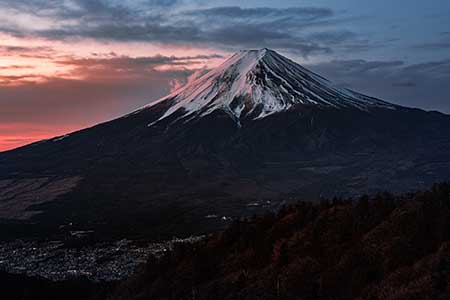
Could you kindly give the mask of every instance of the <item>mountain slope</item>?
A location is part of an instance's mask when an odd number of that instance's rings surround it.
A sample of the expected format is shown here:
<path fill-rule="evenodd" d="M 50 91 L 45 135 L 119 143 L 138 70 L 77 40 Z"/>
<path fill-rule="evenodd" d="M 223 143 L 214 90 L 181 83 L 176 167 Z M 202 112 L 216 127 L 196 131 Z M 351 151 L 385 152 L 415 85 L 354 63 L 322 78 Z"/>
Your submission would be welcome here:
<path fill-rule="evenodd" d="M 316 199 L 329 195 L 355 195 L 383 190 L 399 191 L 426 187 L 435 182 L 450 178 L 450 117 L 443 114 L 401 107 L 353 92 L 334 88 L 331 83 L 271 50 L 239 52 L 222 65 L 173 94 L 121 118 L 61 137 L 37 143 L 12 151 L 0 154 L 0 217 L 26 227 L 20 231 L 58 232 L 60 226 L 66 224 L 118 235 L 142 232 L 142 228 L 157 237 L 204 232 L 225 226 L 229 218 L 277 208 L 280 204 L 301 197 Z M 7 234 L 16 232 L 4 227 Z"/>

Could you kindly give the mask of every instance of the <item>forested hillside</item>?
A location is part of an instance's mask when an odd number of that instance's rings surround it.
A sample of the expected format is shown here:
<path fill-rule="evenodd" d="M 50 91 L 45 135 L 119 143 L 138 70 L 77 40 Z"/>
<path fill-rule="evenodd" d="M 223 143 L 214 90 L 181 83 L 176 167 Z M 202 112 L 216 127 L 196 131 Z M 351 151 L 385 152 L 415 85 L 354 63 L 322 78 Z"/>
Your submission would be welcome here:
<path fill-rule="evenodd" d="M 335 199 L 317 204 L 303 202 L 284 208 L 276 214 L 268 214 L 248 220 L 237 221 L 226 230 L 194 245 L 181 245 L 160 259 L 151 258 L 141 272 L 121 285 L 116 291 L 113 299 L 331 299 L 366 299 L 370 300 L 385 299 L 450 299 L 450 207 L 449 184 L 434 185 L 431 191 L 399 196 L 383 193 L 370 198 L 365 196 L 355 201 Z"/>

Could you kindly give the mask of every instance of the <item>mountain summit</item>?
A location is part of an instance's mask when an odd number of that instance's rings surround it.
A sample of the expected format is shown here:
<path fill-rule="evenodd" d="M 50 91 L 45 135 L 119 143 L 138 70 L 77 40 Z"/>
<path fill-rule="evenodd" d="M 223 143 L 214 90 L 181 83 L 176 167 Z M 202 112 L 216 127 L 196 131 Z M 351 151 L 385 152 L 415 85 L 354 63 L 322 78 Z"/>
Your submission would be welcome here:
<path fill-rule="evenodd" d="M 243 118 L 260 119 L 278 112 L 285 111 L 298 105 L 314 105 L 323 107 L 346 108 L 350 107 L 365 110 L 375 107 L 382 107 L 395 109 L 395 105 L 348 90 L 334 87 L 331 82 L 272 50 L 264 48 L 259 50 L 244 50 L 235 54 L 219 66 L 193 82 L 177 90 L 171 94 L 147 106 L 148 108 L 163 102 L 171 103 L 168 108 L 158 121 L 166 118 L 177 112 L 181 112 L 178 117 L 183 119 L 198 116 L 205 116 L 216 110 L 223 110 L 236 120 Z"/>

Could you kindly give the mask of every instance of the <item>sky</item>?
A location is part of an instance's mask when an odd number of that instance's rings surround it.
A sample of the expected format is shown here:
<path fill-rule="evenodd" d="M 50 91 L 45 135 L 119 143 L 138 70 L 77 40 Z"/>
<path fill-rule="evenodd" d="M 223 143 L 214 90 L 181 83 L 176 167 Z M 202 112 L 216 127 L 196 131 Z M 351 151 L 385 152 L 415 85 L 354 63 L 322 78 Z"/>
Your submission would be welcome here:
<path fill-rule="evenodd" d="M 215 66 L 235 52 L 242 49 L 272 48 L 342 86 L 401 105 L 450 113 L 450 0 L 425 0 L 296 0 L 261 1 L 207 0 L 0 0 L 0 152 L 35 141 L 60 135 L 118 117 L 155 100 L 186 83 L 192 75 Z"/>

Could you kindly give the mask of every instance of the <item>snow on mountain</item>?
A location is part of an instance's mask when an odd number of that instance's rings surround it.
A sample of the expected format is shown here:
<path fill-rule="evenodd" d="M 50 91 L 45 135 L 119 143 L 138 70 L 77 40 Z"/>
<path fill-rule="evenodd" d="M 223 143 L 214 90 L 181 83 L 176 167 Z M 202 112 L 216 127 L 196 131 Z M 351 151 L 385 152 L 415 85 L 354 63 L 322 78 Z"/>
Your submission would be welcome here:
<path fill-rule="evenodd" d="M 253 119 L 260 119 L 275 113 L 287 110 L 297 105 L 316 105 L 324 107 L 344 108 L 349 107 L 365 110 L 376 107 L 395 109 L 395 105 L 351 91 L 334 87 L 330 81 L 306 69 L 300 65 L 270 49 L 263 49 L 259 50 L 247 50 L 238 52 L 218 67 L 169 95 L 144 107 L 145 110 L 165 101 L 169 101 L 169 107 L 158 121 L 166 118 L 177 112 L 181 113 L 181 118 L 187 118 L 206 115 L 216 110 L 223 110 L 236 120 L 246 117 Z"/>

